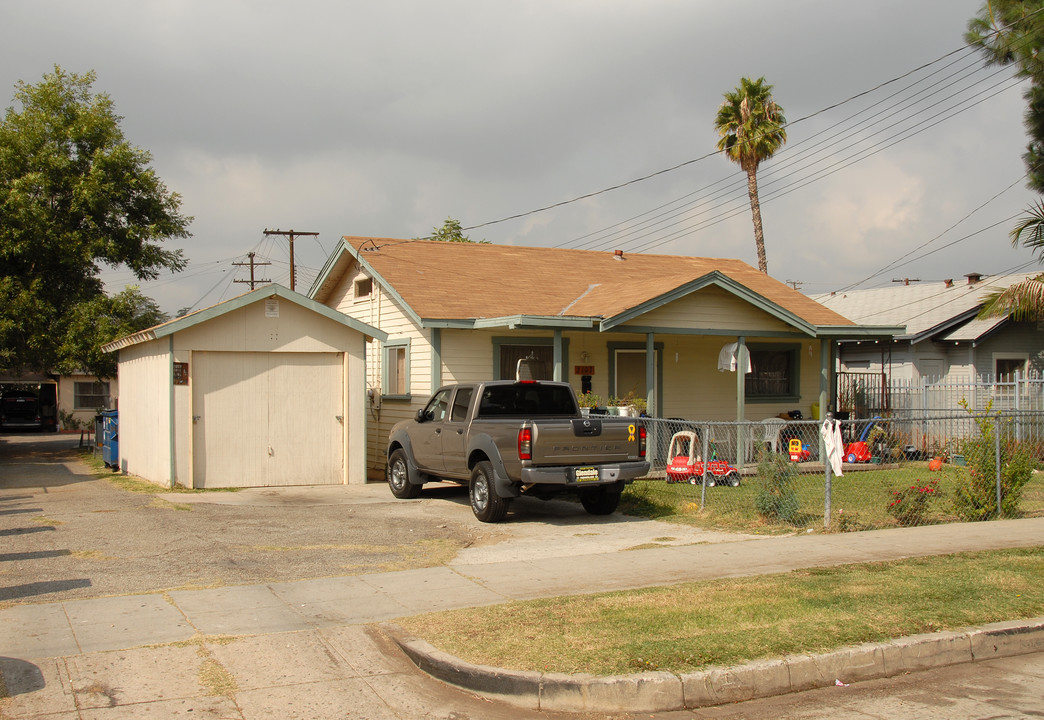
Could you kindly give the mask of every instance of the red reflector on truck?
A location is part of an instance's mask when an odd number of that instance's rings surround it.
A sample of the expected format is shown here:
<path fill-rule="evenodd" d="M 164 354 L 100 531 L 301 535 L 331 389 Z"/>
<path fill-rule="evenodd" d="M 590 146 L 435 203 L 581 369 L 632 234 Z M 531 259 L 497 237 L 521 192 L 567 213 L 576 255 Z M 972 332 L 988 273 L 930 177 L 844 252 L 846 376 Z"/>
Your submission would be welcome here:
<path fill-rule="evenodd" d="M 532 432 L 530 428 L 521 428 L 518 434 L 518 455 L 520 460 L 532 460 L 531 450 L 532 442 Z"/>
<path fill-rule="evenodd" d="M 647 431 L 644 426 L 640 426 L 638 438 L 639 438 L 639 457 L 646 457 L 647 439 Z"/>

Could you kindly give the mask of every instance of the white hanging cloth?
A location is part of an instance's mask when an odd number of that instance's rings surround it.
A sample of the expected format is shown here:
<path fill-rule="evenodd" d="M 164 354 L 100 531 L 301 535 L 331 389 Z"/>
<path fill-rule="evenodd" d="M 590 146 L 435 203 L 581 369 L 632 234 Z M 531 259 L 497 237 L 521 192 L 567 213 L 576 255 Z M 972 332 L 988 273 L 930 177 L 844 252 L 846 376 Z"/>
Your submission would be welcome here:
<path fill-rule="evenodd" d="M 737 358 L 739 345 L 738 343 L 725 344 L 719 353 L 718 366 L 718 371 L 723 372 L 727 371 L 734 372 L 737 370 L 738 362 Z M 752 369 L 750 359 L 750 353 L 746 352 L 746 365 L 745 374 L 751 373 Z"/>
<path fill-rule="evenodd" d="M 824 421 L 821 427 L 821 434 L 829 463 L 832 471 L 835 476 L 839 477 L 843 476 L 842 469 L 844 446 L 841 431 L 841 422 L 838 420 L 831 420 L 829 419 Z"/>

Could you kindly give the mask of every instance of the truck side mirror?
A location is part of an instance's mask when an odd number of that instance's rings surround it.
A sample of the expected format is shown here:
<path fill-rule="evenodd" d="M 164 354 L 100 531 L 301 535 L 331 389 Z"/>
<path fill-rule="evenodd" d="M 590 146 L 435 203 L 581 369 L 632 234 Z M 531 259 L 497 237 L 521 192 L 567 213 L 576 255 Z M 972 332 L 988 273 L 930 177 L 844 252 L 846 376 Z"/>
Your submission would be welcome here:
<path fill-rule="evenodd" d="M 427 421 L 428 417 L 426 412 L 424 408 L 417 410 L 416 418 L 417 422 L 422 423 Z"/>

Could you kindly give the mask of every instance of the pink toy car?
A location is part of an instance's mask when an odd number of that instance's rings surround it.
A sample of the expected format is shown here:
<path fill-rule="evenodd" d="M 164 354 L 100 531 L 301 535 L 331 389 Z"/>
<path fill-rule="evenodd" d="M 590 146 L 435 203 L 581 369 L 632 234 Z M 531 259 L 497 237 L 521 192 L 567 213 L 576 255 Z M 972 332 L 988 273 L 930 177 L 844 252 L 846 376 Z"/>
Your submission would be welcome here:
<path fill-rule="evenodd" d="M 724 461 L 714 460 L 704 463 L 698 453 L 698 438 L 694 431 L 680 431 L 672 437 L 668 453 L 669 463 L 666 468 L 667 483 L 702 484 L 705 469 L 707 474 L 706 486 L 725 485 L 736 487 L 740 485 L 740 475 L 737 469 Z"/>

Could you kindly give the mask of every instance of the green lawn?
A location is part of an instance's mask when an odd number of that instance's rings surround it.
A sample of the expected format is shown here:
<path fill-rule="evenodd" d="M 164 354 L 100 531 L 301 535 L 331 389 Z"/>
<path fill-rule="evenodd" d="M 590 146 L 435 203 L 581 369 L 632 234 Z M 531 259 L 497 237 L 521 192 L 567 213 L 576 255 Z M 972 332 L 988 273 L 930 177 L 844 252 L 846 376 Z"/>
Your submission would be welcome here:
<path fill-rule="evenodd" d="M 662 479 L 635 481 L 624 493 L 619 510 L 627 514 L 683 522 L 706 527 L 747 532 L 783 533 L 805 528 L 824 529 L 824 477 L 819 473 L 797 475 L 793 486 L 799 500 L 799 511 L 793 523 L 775 523 L 764 520 L 755 512 L 755 501 L 759 488 L 757 476 L 745 476 L 740 487 L 709 487 L 704 496 L 702 485 L 668 484 Z M 954 484 L 968 472 L 967 467 L 946 464 L 937 472 L 928 471 L 927 462 L 910 462 L 897 466 L 851 471 L 843 476 L 832 478 L 831 499 L 831 531 L 846 531 L 893 527 L 898 525 L 887 509 L 893 491 L 938 480 L 939 495 L 932 501 L 927 520 L 931 523 L 960 521 L 952 512 L 951 500 Z M 1044 472 L 1035 472 L 1023 491 L 1020 517 L 1044 516 Z"/>
<path fill-rule="evenodd" d="M 518 670 L 609 675 L 658 669 L 681 673 L 791 654 L 823 652 L 855 644 L 1016 619 L 1039 617 L 1044 611 L 1044 546 L 804 570 L 775 575 L 712 581 L 641 590 L 545 599 L 417 616 L 398 621 L 405 629 L 467 662 Z"/>

